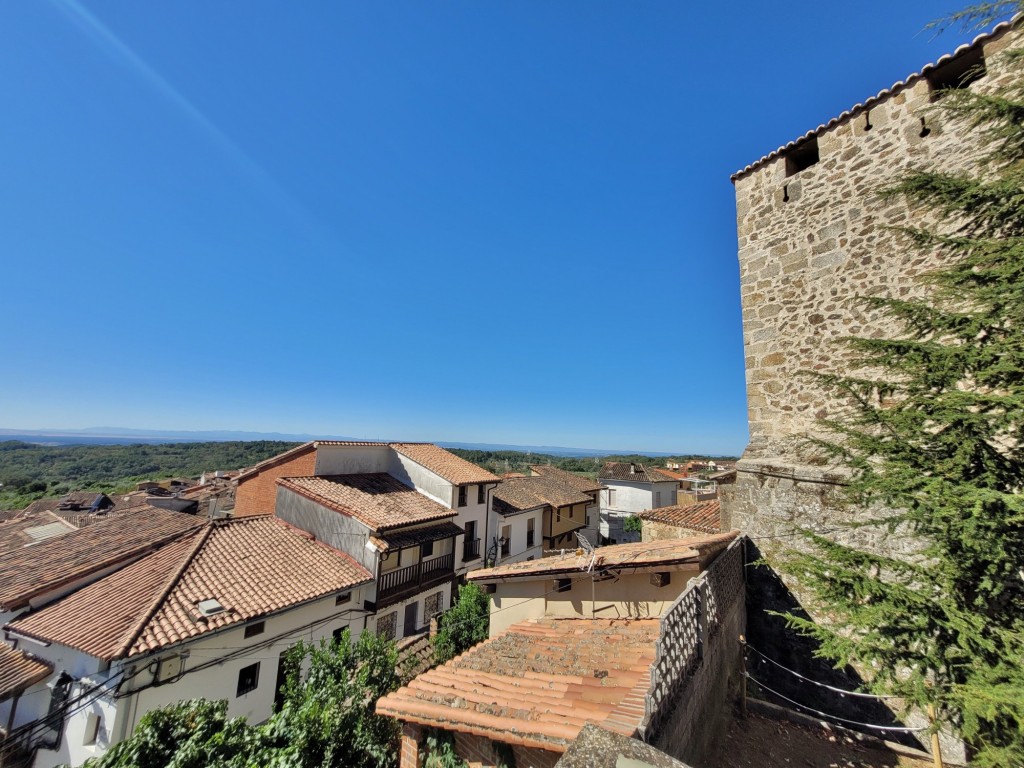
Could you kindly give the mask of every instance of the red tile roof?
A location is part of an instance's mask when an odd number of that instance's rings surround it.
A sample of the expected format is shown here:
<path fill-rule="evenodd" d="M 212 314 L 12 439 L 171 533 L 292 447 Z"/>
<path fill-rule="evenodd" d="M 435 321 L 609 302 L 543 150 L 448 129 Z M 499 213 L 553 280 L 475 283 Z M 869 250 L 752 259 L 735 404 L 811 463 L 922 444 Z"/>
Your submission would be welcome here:
<path fill-rule="evenodd" d="M 372 581 L 372 575 L 347 555 L 326 546 L 266 515 L 211 522 L 128 566 L 48 606 L 14 620 L 6 628 L 22 635 L 75 648 L 98 658 L 111 660 L 148 652 Z M 215 598 L 226 610 L 204 617 L 196 603 Z"/>
<path fill-rule="evenodd" d="M 812 130 L 736 172 L 730 177 L 733 182 L 754 171 L 805 141 L 826 131 L 874 107 L 913 85 L 936 68 L 976 48 L 1001 37 L 1013 27 L 1022 17 L 1018 15 L 1011 21 L 998 24 L 990 32 L 976 36 L 971 43 L 959 46 L 952 54 L 946 54 L 933 63 L 925 65 L 920 71 L 908 75 L 904 80 L 898 81 L 888 88 L 843 112 L 838 116 Z"/>
<path fill-rule="evenodd" d="M 405 456 L 452 483 L 458 485 L 499 482 L 499 478 L 488 471 L 436 445 L 426 443 L 327 440 L 315 440 L 303 444 L 257 464 L 241 472 L 237 480 L 243 480 L 267 468 L 305 453 L 316 450 L 320 446 L 386 446 Z"/>
<path fill-rule="evenodd" d="M 673 526 L 710 533 L 717 533 L 721 532 L 720 517 L 720 503 L 717 499 L 685 505 L 677 505 L 642 511 L 638 515 L 641 519 Z"/>
<path fill-rule="evenodd" d="M 50 664 L 20 650 L 15 650 L 5 644 L 0 644 L 0 701 L 4 701 L 11 696 L 24 690 L 49 676 L 54 671 Z"/>
<path fill-rule="evenodd" d="M 367 473 L 346 475 L 280 478 L 276 482 L 283 487 L 342 514 L 353 517 L 375 531 L 379 531 L 454 517 L 457 513 L 400 482 L 387 473 Z"/>
<path fill-rule="evenodd" d="M 499 482 L 500 478 L 488 471 L 436 445 L 428 443 L 390 443 L 390 447 L 399 453 L 416 462 L 448 481 L 456 485 L 491 483 Z"/>
<path fill-rule="evenodd" d="M 618 480 L 636 482 L 662 482 L 673 481 L 676 479 L 659 468 L 648 467 L 644 465 L 625 462 L 606 462 L 602 467 L 599 473 L 600 480 Z"/>
<path fill-rule="evenodd" d="M 43 540 L 75 531 L 76 527 L 52 512 L 44 511 L 43 512 L 23 514 L 14 519 L 0 522 L 0 552 L 11 550 L 33 545 Z"/>
<path fill-rule="evenodd" d="M 632 735 L 644 717 L 644 698 L 650 685 L 650 672 L 659 631 L 659 620 L 541 619 L 521 622 L 448 662 L 416 677 L 412 682 L 378 701 L 376 712 L 408 722 L 481 736 L 503 742 L 562 752 L 574 740 L 585 723 L 592 722 L 621 734 Z"/>
<path fill-rule="evenodd" d="M 600 491 L 602 488 L 600 481 L 571 472 L 549 465 L 531 465 L 530 468 L 532 472 L 540 476 L 558 480 L 584 493 Z"/>
<path fill-rule="evenodd" d="M 560 478 L 540 476 L 505 479 L 493 492 L 495 510 L 502 514 L 513 514 L 546 505 L 556 508 L 570 505 L 591 503 L 593 499 L 572 486 L 567 484 Z"/>
<path fill-rule="evenodd" d="M 133 514 L 129 520 L 118 518 L 103 521 L 72 532 L 6 553 L 0 561 L 0 609 L 9 610 L 25 606 L 32 599 L 82 580 L 91 574 L 132 560 L 153 549 L 193 530 L 203 522 L 191 516 L 160 509 L 150 508 Z"/>
<path fill-rule="evenodd" d="M 670 570 L 703 564 L 725 548 L 739 535 L 738 530 L 723 534 L 697 536 L 685 538 L 611 545 L 597 548 L 594 552 L 592 570 L 616 572 L 659 569 Z M 469 581 L 494 582 L 515 579 L 535 580 L 578 574 L 590 567 L 591 557 L 580 549 L 529 561 L 522 561 L 469 572 L 466 576 Z"/>

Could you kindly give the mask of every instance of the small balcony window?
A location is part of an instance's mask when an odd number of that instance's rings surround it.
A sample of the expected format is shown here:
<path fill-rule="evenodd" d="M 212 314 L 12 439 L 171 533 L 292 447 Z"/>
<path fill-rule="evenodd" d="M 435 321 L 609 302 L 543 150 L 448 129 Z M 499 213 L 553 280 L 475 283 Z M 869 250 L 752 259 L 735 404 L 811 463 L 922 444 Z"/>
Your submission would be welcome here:
<path fill-rule="evenodd" d="M 242 668 L 239 672 L 236 692 L 236 696 L 239 697 L 255 690 L 258 686 L 260 662 L 255 663 Z"/>
<path fill-rule="evenodd" d="M 485 486 L 482 484 L 478 486 L 477 501 L 478 504 L 484 504 L 486 499 L 485 498 Z"/>
<path fill-rule="evenodd" d="M 464 486 L 460 486 L 458 489 L 458 501 L 457 503 L 458 507 L 465 507 L 467 504 L 467 488 Z"/>

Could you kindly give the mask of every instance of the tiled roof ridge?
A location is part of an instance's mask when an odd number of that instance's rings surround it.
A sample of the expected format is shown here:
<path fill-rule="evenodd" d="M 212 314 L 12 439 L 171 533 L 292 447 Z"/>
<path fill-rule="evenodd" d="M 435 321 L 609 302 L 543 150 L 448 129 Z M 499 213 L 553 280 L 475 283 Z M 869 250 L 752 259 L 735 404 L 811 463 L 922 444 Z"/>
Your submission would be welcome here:
<path fill-rule="evenodd" d="M 190 528 L 168 532 L 162 536 L 148 542 L 143 546 L 122 552 L 115 558 L 108 560 L 104 559 L 90 570 L 85 570 L 79 566 L 70 573 L 65 573 L 63 578 L 29 587 L 18 598 L 0 595 L 0 608 L 9 608 L 20 600 L 28 600 L 77 580 L 94 570 L 113 566 L 126 565 L 144 557 L 181 537 L 189 534 L 201 525 L 196 523 Z M 120 518 L 108 518 L 92 526 L 77 529 L 66 535 L 84 534 L 88 531 L 94 534 L 96 529 Z M 164 513 L 170 516 L 185 517 L 179 514 L 151 506 L 152 510 Z M 45 542 L 59 541 L 66 542 L 65 536 L 58 539 L 50 539 Z"/>
<path fill-rule="evenodd" d="M 119 658 L 126 654 L 134 645 L 145 628 L 178 583 L 208 539 L 215 526 L 215 522 L 201 528 L 196 537 L 196 542 L 189 550 L 178 567 L 172 574 L 145 612 L 142 619 L 136 622 L 119 645 L 114 658 Z"/>
<path fill-rule="evenodd" d="M 839 115 L 809 131 L 732 174 L 729 179 L 734 182 L 754 171 L 810 138 L 817 136 L 871 108 L 911 86 L 933 70 L 972 50 L 981 45 L 1001 37 L 1024 20 L 1024 13 L 1018 13 L 1011 20 L 1002 22 L 988 32 L 977 35 L 971 42 L 960 45 L 951 53 L 945 54 L 934 62 L 927 64 L 919 70 L 844 111 Z"/>
<path fill-rule="evenodd" d="M 502 479 L 489 471 L 435 443 L 427 443 L 393 442 L 388 444 L 392 449 L 431 472 L 456 485 L 468 485 L 492 483 L 498 483 Z M 430 446 L 444 452 L 461 464 L 467 465 L 481 474 L 470 479 L 456 480 L 452 468 L 441 468 L 427 464 L 422 456 L 414 456 L 409 452 L 402 449 L 407 446 Z"/>

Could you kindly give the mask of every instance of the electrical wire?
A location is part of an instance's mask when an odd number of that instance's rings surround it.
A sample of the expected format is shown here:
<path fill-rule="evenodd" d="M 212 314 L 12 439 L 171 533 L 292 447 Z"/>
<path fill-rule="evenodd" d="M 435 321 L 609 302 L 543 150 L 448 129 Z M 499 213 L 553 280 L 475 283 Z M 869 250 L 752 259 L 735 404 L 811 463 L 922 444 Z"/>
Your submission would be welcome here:
<path fill-rule="evenodd" d="M 846 690 L 813 680 L 789 668 L 770 658 L 746 642 L 745 647 L 753 651 L 766 662 L 770 663 L 779 668 L 799 678 L 816 686 L 830 690 L 839 693 L 841 697 L 849 696 L 854 697 L 868 698 L 876 700 L 883 700 L 902 699 L 903 697 L 891 695 L 877 695 L 866 693 Z"/>
<path fill-rule="evenodd" d="M 890 732 L 914 733 L 931 730 L 929 725 L 915 728 L 910 727 L 882 725 L 856 721 L 823 712 L 807 706 L 781 694 L 765 685 L 747 672 L 742 674 L 760 687 L 777 697 L 788 702 L 796 707 L 824 718 L 855 726 L 877 730 L 883 733 Z"/>

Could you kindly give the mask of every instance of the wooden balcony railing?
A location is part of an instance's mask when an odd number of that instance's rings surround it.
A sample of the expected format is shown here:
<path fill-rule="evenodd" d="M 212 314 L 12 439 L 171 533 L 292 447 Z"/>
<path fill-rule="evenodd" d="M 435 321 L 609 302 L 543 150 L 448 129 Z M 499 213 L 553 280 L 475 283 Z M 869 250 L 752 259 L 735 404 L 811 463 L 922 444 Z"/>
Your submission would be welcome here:
<path fill-rule="evenodd" d="M 377 598 L 378 606 L 384 603 L 395 602 L 399 599 L 435 585 L 454 578 L 454 552 L 381 574 L 378 583 Z"/>
<path fill-rule="evenodd" d="M 478 559 L 480 556 L 480 538 L 475 539 L 468 539 L 464 541 L 462 562 L 467 562 Z"/>

